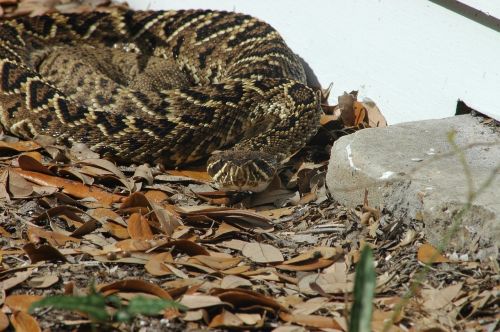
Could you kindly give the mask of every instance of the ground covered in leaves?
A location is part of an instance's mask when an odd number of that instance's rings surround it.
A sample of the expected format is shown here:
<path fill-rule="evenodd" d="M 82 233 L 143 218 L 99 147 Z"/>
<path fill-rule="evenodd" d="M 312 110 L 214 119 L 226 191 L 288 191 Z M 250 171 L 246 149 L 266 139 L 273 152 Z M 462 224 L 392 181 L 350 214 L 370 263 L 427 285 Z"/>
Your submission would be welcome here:
<path fill-rule="evenodd" d="M 342 135 L 364 127 L 384 125 L 383 118 L 373 104 L 357 102 L 354 93 L 340 96 L 338 107 L 325 106 L 321 130 L 309 145 L 290 159 L 268 190 L 258 194 L 229 194 L 217 191 L 201 165 L 179 170 L 162 170 L 149 165 L 118 166 L 101 158 L 82 145 L 70 148 L 58 146 L 52 138 L 40 137 L 33 141 L 20 141 L 3 133 L 0 143 L 0 331 L 13 328 L 20 331 L 89 329 L 91 321 L 88 316 L 76 311 L 40 309 L 28 314 L 30 304 L 50 295 L 62 294 L 79 296 L 88 294 L 93 286 L 100 294 L 117 296 L 124 305 L 138 294 L 147 298 L 174 299 L 184 306 L 186 310 L 168 309 L 157 315 L 139 315 L 130 324 L 111 322 L 106 327 L 134 331 L 222 329 L 293 331 L 309 330 L 346 331 L 352 298 L 354 271 L 362 247 L 368 245 L 374 249 L 377 280 L 372 329 L 376 331 L 492 331 L 498 328 L 498 261 L 476 262 L 456 253 L 440 253 L 422 237 L 420 224 L 413 220 L 395 220 L 388 211 L 363 202 L 355 210 L 340 206 L 329 197 L 324 182 L 329 150 L 333 141 Z M 53 8 L 39 1 L 0 1 L 4 14 L 14 14 L 19 7 L 29 10 L 20 14 L 39 13 Z M 64 8 L 73 11 L 93 10 L 96 6 L 107 5 L 106 1 L 63 2 Z M 432 258 L 434 262 L 422 273 L 423 266 Z M 111 305 L 106 309 L 112 312 L 117 308 Z"/>

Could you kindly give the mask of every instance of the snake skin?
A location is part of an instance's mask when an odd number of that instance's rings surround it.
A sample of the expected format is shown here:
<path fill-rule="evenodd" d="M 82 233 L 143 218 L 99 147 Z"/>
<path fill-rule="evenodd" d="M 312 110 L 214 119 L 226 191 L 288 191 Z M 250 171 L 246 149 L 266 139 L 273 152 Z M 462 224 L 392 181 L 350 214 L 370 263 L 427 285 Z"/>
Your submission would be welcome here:
<path fill-rule="evenodd" d="M 84 143 L 103 156 L 130 163 L 160 163 L 168 167 L 189 163 L 211 155 L 208 161 L 208 172 L 223 190 L 263 190 L 271 180 L 282 161 L 304 145 L 317 130 L 321 111 L 316 93 L 306 86 L 306 77 L 300 61 L 271 26 L 253 17 L 237 13 L 201 10 L 175 11 L 130 11 L 109 13 L 55 14 L 6 20 L 0 22 L 0 123 L 5 130 L 20 137 L 29 139 L 40 134 L 54 136 L 63 144 Z"/>

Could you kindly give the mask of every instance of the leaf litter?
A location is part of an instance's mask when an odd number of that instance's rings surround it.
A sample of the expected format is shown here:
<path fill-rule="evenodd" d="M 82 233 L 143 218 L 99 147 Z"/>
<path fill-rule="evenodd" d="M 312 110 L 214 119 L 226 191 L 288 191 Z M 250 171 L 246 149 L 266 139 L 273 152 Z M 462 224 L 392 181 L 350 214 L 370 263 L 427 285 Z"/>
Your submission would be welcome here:
<path fill-rule="evenodd" d="M 391 331 L 494 330 L 498 320 L 498 263 L 452 259 L 454 253 L 440 253 L 423 238 L 421 225 L 394 220 L 388 210 L 371 207 L 365 199 L 355 210 L 338 205 L 327 194 L 324 180 L 331 144 L 340 137 L 363 128 L 388 125 L 372 100 L 358 101 L 356 91 L 341 95 L 336 106 L 327 105 L 329 90 L 321 91 L 324 111 L 319 132 L 307 146 L 290 158 L 268 190 L 256 195 L 223 193 L 212 187 L 203 166 L 165 171 L 149 165 L 121 166 L 100 158 L 83 144 L 67 148 L 57 145 L 52 138 L 40 137 L 35 141 L 22 141 L 4 134 L 0 139 L 0 332 L 10 327 L 20 331 L 81 329 L 90 322 L 83 313 L 51 310 L 31 315 L 27 310 L 30 304 L 46 295 L 86 295 L 92 278 L 98 291 L 106 295 L 116 294 L 124 304 L 136 295 L 175 300 L 187 307 L 188 311 L 166 310 L 159 316 L 142 316 L 128 325 L 114 325 L 117 329 L 149 331 L 164 329 L 178 330 L 203 328 L 290 331 L 314 330 L 346 331 L 353 290 L 354 268 L 364 244 L 374 248 L 377 278 L 372 331 L 382 331 L 421 264 L 432 262 L 432 266 L 424 282 L 399 315 L 393 320 Z M 0 16 L 35 15 L 55 10 L 75 13 L 93 10 L 121 10 L 127 6 L 100 0 L 70 1 L 0 0 Z"/>

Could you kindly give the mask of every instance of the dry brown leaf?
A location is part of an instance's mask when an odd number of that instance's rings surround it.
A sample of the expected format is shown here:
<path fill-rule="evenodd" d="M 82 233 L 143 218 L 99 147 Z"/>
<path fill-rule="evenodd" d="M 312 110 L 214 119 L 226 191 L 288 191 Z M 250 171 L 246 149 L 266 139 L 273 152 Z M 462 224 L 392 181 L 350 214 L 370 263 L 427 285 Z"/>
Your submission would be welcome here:
<path fill-rule="evenodd" d="M 129 234 L 132 239 L 153 239 L 153 233 L 145 217 L 138 213 L 133 213 L 128 220 L 128 224 L 127 229 Z"/>
<path fill-rule="evenodd" d="M 227 302 L 231 304 L 236 308 L 244 310 L 254 308 L 260 308 L 264 310 L 278 311 L 282 310 L 287 311 L 283 306 L 276 301 L 270 297 L 266 296 L 254 291 L 238 288 L 234 289 L 212 289 L 210 293 L 212 295 L 218 296 L 223 302 Z"/>
<path fill-rule="evenodd" d="M 204 215 L 211 218 L 219 218 L 223 221 L 238 225 L 238 226 L 253 229 L 260 228 L 266 231 L 271 231 L 273 227 L 271 220 L 257 213 L 248 210 L 225 208 L 210 208 L 203 207 L 199 208 L 192 208 L 190 212 L 187 212 L 185 208 L 178 208 L 177 210 L 184 216 L 188 218 L 194 216 Z"/>
<path fill-rule="evenodd" d="M 31 275 L 32 274 L 34 269 L 30 268 L 25 271 L 19 271 L 15 272 L 14 276 L 0 281 L 0 290 L 7 291 L 7 290 L 16 286 L 22 283 L 28 279 Z"/>
<path fill-rule="evenodd" d="M 20 156 L 17 158 L 19 166 L 22 170 L 29 171 L 30 171 L 52 175 L 56 175 L 52 172 L 38 160 L 31 156 L 31 155 L 24 154 Z"/>
<path fill-rule="evenodd" d="M 16 332 L 37 332 L 41 331 L 40 327 L 34 317 L 24 312 L 20 311 L 13 313 L 10 318 L 11 323 L 13 326 Z"/>
<path fill-rule="evenodd" d="M 189 261 L 194 263 L 198 262 L 216 270 L 225 270 L 234 267 L 241 262 L 241 258 L 235 257 L 231 257 L 229 258 L 212 256 L 202 255 L 197 255 L 190 258 Z"/>
<path fill-rule="evenodd" d="M 424 307 L 429 311 L 441 309 L 450 304 L 459 294 L 462 288 L 463 284 L 461 282 L 454 285 L 449 286 L 442 289 L 434 289 L 434 288 L 422 290 L 422 296 L 424 299 Z"/>
<path fill-rule="evenodd" d="M 208 182 L 212 181 L 211 177 L 208 174 L 205 169 L 201 169 L 203 170 L 167 170 L 167 173 L 173 176 L 184 177 L 198 181 L 203 182 Z"/>
<path fill-rule="evenodd" d="M 112 235 L 117 238 L 122 240 L 130 238 L 129 233 L 130 232 L 126 228 L 119 224 L 109 221 L 104 223 L 103 228 Z"/>
<path fill-rule="evenodd" d="M 236 275 L 244 273 L 250 270 L 251 267 L 247 265 L 241 265 L 236 267 L 221 271 L 223 273 L 229 275 Z"/>
<path fill-rule="evenodd" d="M 321 259 L 314 259 L 309 261 L 297 263 L 298 264 L 282 264 L 275 266 L 276 268 L 287 271 L 316 271 L 316 270 L 330 266 L 334 261 L 332 260 L 320 258 Z"/>
<path fill-rule="evenodd" d="M 9 320 L 6 314 L 2 311 L 0 311 L 0 331 L 5 331 L 8 327 L 10 323 L 9 324 Z"/>
<path fill-rule="evenodd" d="M 257 213 L 266 217 L 274 219 L 278 219 L 282 217 L 292 215 L 296 208 L 297 207 L 285 207 L 283 208 L 264 210 L 258 211 Z"/>
<path fill-rule="evenodd" d="M 164 192 L 160 190 L 149 190 L 143 195 L 150 201 L 159 204 L 163 202 L 168 199 L 169 196 Z"/>
<path fill-rule="evenodd" d="M 23 294 L 20 294 L 16 295 L 11 295 L 7 296 L 5 300 L 5 304 L 13 311 L 22 311 L 27 313 L 29 308 L 31 304 L 43 298 L 42 296 L 34 295 Z"/>
<path fill-rule="evenodd" d="M 238 288 L 243 287 L 252 287 L 252 283 L 248 280 L 244 278 L 233 275 L 226 275 L 221 281 L 221 285 L 220 287 L 224 289 Z"/>
<path fill-rule="evenodd" d="M 126 222 L 125 222 L 121 216 L 112 210 L 108 208 L 97 208 L 95 209 L 89 210 L 88 209 L 87 214 L 93 218 L 100 221 L 102 223 L 103 223 L 110 220 L 123 226 L 127 226 Z"/>
<path fill-rule="evenodd" d="M 45 276 L 33 277 L 27 282 L 29 286 L 33 288 L 42 289 L 47 288 L 53 285 L 59 281 L 59 277 L 56 275 L 47 275 Z"/>
<path fill-rule="evenodd" d="M 290 259 L 283 262 L 283 264 L 295 264 L 307 261 L 313 259 L 323 258 L 324 259 L 329 259 L 339 255 L 344 252 L 340 249 L 340 250 L 335 247 L 315 247 Z"/>
<path fill-rule="evenodd" d="M 26 171 L 19 169 L 15 169 L 15 172 L 27 180 L 43 186 L 50 186 L 60 188 L 62 188 L 63 192 L 71 196 L 78 198 L 87 198 L 91 197 L 95 199 L 105 206 L 109 206 L 113 203 L 119 202 L 123 200 L 124 196 L 109 193 L 99 188 L 92 186 L 88 186 L 81 183 L 70 180 L 35 172 Z"/>
<path fill-rule="evenodd" d="M 15 198 L 22 198 L 29 197 L 33 192 L 33 185 L 27 181 L 22 177 L 15 172 L 14 170 L 9 168 L 8 171 L 8 182 L 7 189 L 10 194 Z"/>
<path fill-rule="evenodd" d="M 146 271 L 152 275 L 157 276 L 162 276 L 172 274 L 172 271 L 164 263 L 174 263 L 174 261 L 171 252 L 164 252 L 154 255 L 145 265 Z"/>
<path fill-rule="evenodd" d="M 30 259 L 31 263 L 34 264 L 41 261 L 62 261 L 66 262 L 66 259 L 62 253 L 55 248 L 47 244 L 41 245 L 37 247 L 32 243 L 29 243 L 24 245 L 22 249 L 24 250 Z"/>
<path fill-rule="evenodd" d="M 32 226 L 34 225 L 28 225 L 27 232 L 28 239 L 33 243 L 36 244 L 40 242 L 40 238 L 47 240 L 49 244 L 55 247 L 64 246 L 67 242 L 71 242 L 80 243 L 79 239 L 72 237 L 60 233 L 44 230 L 43 228 Z"/>
<path fill-rule="evenodd" d="M 33 141 L 26 141 L 10 142 L 0 141 L 0 151 L 26 152 L 36 150 L 41 148 L 41 146 L 35 142 Z"/>
<path fill-rule="evenodd" d="M 424 243 L 419 247 L 417 255 L 417 259 L 421 262 L 425 264 L 441 263 L 448 262 L 450 261 L 445 257 L 439 253 L 439 252 L 435 247 L 430 244 L 426 243 Z"/>
<path fill-rule="evenodd" d="M 172 248 L 172 251 L 184 253 L 190 256 L 203 255 L 210 255 L 208 251 L 203 247 L 190 240 L 181 240 L 183 239 L 179 240 L 170 241 L 161 247 Z"/>
<path fill-rule="evenodd" d="M 271 263 L 282 262 L 284 259 L 282 254 L 279 249 L 271 245 L 263 243 L 252 242 L 245 245 L 242 250 L 242 254 L 253 261 L 259 263 Z"/>
<path fill-rule="evenodd" d="M 160 240 L 138 239 L 127 239 L 125 240 L 119 241 L 114 244 L 114 247 L 121 249 L 123 251 L 127 251 L 132 252 L 136 251 L 143 252 L 151 249 L 158 246 L 164 245 L 166 242 L 166 240 Z"/>
<path fill-rule="evenodd" d="M 179 302 L 181 304 L 192 310 L 195 309 L 206 308 L 216 306 L 224 305 L 224 304 L 219 297 L 207 295 L 196 294 L 194 295 L 183 295 Z"/>
<path fill-rule="evenodd" d="M 96 286 L 96 289 L 108 295 L 119 291 L 136 292 L 143 292 L 149 294 L 151 294 L 163 299 L 171 300 L 172 298 L 169 293 L 160 287 L 152 283 L 143 280 L 135 279 L 128 279 L 100 285 Z"/>
<path fill-rule="evenodd" d="M 244 323 L 239 317 L 232 313 L 228 311 L 225 310 L 221 310 L 223 311 L 219 314 L 213 317 L 208 326 L 210 328 L 216 328 L 225 327 L 227 328 L 243 326 L 245 324 Z"/>
<path fill-rule="evenodd" d="M 342 326 L 336 322 L 333 318 L 323 316 L 315 315 L 304 315 L 292 314 L 284 312 L 280 312 L 279 317 L 283 320 L 287 322 L 299 324 L 305 326 L 318 328 L 343 330 Z"/>

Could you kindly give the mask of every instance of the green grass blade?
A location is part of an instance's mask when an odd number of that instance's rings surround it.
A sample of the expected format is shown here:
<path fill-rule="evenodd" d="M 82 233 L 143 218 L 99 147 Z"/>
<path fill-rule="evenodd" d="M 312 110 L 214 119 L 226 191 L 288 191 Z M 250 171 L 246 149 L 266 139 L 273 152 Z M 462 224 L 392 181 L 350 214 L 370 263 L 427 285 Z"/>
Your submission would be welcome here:
<path fill-rule="evenodd" d="M 362 251 L 361 258 L 356 267 L 354 291 L 354 301 L 350 317 L 349 328 L 349 332 L 370 332 L 371 328 L 372 308 L 375 288 L 376 276 L 374 268 L 373 254 L 371 249 L 369 246 L 365 246 Z"/>

